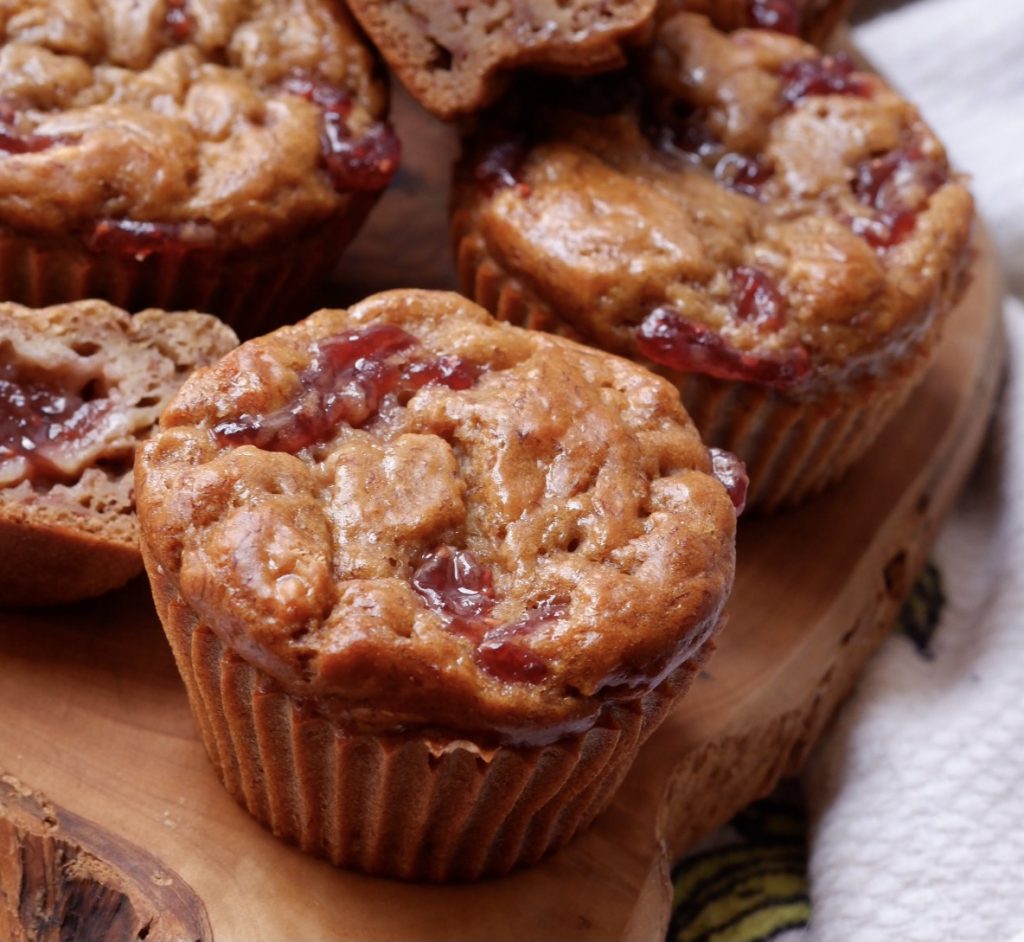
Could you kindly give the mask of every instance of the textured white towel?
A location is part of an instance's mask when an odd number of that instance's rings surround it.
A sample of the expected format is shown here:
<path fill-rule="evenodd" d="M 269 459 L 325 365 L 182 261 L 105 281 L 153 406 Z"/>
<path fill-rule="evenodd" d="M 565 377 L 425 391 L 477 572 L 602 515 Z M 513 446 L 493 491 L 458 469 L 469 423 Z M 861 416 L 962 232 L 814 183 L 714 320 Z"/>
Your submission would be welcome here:
<path fill-rule="evenodd" d="M 904 636 L 893 635 L 875 659 L 804 777 L 812 819 L 811 865 L 812 937 L 816 942 L 945 942 L 1024 942 L 1024 305 L 1010 301 L 1007 314 L 1011 374 L 992 439 L 968 491 L 942 535 L 935 555 L 949 599 L 933 644 L 934 660 L 923 660 Z M 980 208 L 995 233 L 1013 290 L 1024 291 L 1024 0 L 916 0 L 857 28 L 855 41 L 921 108 L 946 141 L 957 164 L 971 173 Z"/>

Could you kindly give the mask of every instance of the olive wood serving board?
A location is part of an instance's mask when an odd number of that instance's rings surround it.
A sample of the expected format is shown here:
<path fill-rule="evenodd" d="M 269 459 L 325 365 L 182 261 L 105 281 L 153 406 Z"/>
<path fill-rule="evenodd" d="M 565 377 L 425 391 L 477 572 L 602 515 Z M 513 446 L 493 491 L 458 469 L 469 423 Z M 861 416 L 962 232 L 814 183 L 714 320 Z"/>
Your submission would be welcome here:
<path fill-rule="evenodd" d="M 612 806 L 589 831 L 533 870 L 470 886 L 409 885 L 350 873 L 305 856 L 265 831 L 224 792 L 207 760 L 143 579 L 108 597 L 67 609 L 0 614 L 0 768 L 67 809 L 71 819 L 103 829 L 105 845 L 121 848 L 107 864 L 126 873 L 123 885 L 137 888 L 153 866 L 186 882 L 206 906 L 208 923 L 186 890 L 164 897 L 165 925 L 179 927 L 182 942 L 239 940 L 590 940 L 663 938 L 670 907 L 669 862 L 690 843 L 797 769 L 870 654 L 884 637 L 977 455 L 996 396 L 1002 361 L 1000 284 L 991 244 L 980 234 L 970 287 L 951 317 L 935 367 L 868 456 L 837 487 L 794 512 L 740 522 L 737 583 L 719 648 L 687 697 L 647 744 Z M 406 169 L 340 270 L 336 301 L 388 286 L 451 286 L 445 221 L 447 168 L 454 149 L 453 134 L 400 97 L 397 110 L 408 146 Z M 74 938 L 120 941 L 84 928 Z M 12 900 L 0 892 L 0 927 Z M 133 863 L 125 841 L 142 849 Z"/>

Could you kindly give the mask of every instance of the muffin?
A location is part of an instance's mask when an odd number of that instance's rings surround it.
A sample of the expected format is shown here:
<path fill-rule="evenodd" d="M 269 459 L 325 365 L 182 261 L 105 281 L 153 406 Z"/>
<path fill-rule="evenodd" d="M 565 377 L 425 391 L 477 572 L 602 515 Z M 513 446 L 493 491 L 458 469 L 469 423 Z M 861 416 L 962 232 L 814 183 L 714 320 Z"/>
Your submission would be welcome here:
<path fill-rule="evenodd" d="M 707 15 L 716 27 L 726 30 L 745 28 L 760 28 L 802 37 L 816 44 L 825 43 L 843 20 L 851 4 L 850 0 L 658 0 L 657 15 L 659 19 L 666 19 L 679 12 L 685 11 Z"/>
<path fill-rule="evenodd" d="M 39 605 L 78 600 L 115 589 L 143 570 L 133 506 L 133 461 L 136 445 L 152 431 L 160 413 L 191 369 L 214 362 L 238 343 L 231 329 L 210 315 L 147 310 L 133 317 L 103 302 L 85 301 L 36 310 L 9 303 L 0 303 L 0 560 L 0 605 Z"/>
<path fill-rule="evenodd" d="M 642 742 L 685 688 L 707 653 L 733 578 L 735 513 L 745 480 L 736 461 L 705 449 L 670 384 L 629 362 L 552 336 L 499 324 L 456 294 L 393 290 L 344 310 L 328 310 L 244 345 L 184 385 L 136 465 L 145 560 L 157 605 L 211 760 L 227 789 L 262 823 L 306 851 L 373 874 L 428 880 L 474 879 L 535 861 L 582 829 L 607 804 Z"/>
<path fill-rule="evenodd" d="M 446 120 L 476 111 L 494 100 L 504 89 L 509 72 L 523 67 L 578 74 L 614 69 L 625 65 L 625 47 L 646 35 L 655 7 L 655 0 L 535 0 L 513 3 L 430 2 L 423 0 L 399 3 L 392 0 L 350 0 L 350 7 L 398 77 L 420 103 L 438 117 Z"/>
<path fill-rule="evenodd" d="M 962 279 L 969 248 L 973 201 L 960 179 L 951 173 L 943 147 L 912 105 L 842 55 L 824 55 L 795 38 L 763 30 L 718 31 L 702 16 L 683 13 L 661 23 L 641 73 L 550 87 L 544 110 L 506 108 L 489 116 L 465 148 L 453 190 L 453 234 L 463 290 L 502 319 L 554 331 L 639 361 L 674 381 L 706 442 L 736 453 L 749 469 L 751 504 L 765 509 L 801 500 L 836 479 L 864 452 L 925 372 Z"/>
<path fill-rule="evenodd" d="M 398 142 L 384 120 L 388 96 L 372 55 L 342 5 L 331 0 L 203 0 L 156 0 L 141 6 L 133 0 L 71 0 L 58 4 L 13 0 L 0 20 L 0 298 L 35 306 L 99 296 L 132 311 L 148 306 L 206 310 L 253 332 L 270 312 L 287 308 L 326 275 L 395 171 Z"/>

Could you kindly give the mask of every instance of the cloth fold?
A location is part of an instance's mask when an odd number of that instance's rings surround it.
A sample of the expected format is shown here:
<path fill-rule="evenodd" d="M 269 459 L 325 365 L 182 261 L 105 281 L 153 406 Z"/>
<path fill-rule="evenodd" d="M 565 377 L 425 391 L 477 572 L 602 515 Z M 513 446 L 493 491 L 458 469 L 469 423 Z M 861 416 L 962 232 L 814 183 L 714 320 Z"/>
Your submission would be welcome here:
<path fill-rule="evenodd" d="M 751 808 L 676 866 L 677 903 L 669 937 L 687 942 L 1024 942 L 1024 302 L 1011 296 L 1006 309 L 1008 375 L 993 429 L 972 480 L 937 542 L 934 567 L 912 601 L 925 617 L 903 610 L 903 632 L 894 632 L 866 669 L 856 690 L 822 740 L 803 778 L 804 803 L 789 804 L 788 820 L 801 833 L 809 819 L 806 861 L 801 837 L 749 824 L 777 819 L 779 796 Z M 947 144 L 954 164 L 970 175 L 979 210 L 996 241 L 1011 292 L 1024 297 L 1024 0 L 875 0 L 861 9 L 872 14 L 854 29 L 854 42 L 920 109 Z"/>
<path fill-rule="evenodd" d="M 1008 942 L 1024 930 L 1024 629 L 1024 304 L 1007 302 L 1008 378 L 992 433 L 968 489 L 941 535 L 934 554 L 948 600 L 925 659 L 904 636 L 893 635 L 874 659 L 808 768 L 804 781 L 811 821 L 809 859 L 812 924 L 806 938 L 819 942 L 871 942 L 875 940 Z M 955 164 L 970 173 L 980 212 L 995 236 L 1012 291 L 1024 290 L 1024 1 L 917 0 L 869 20 L 854 31 L 855 42 L 919 107 L 947 144 Z"/>

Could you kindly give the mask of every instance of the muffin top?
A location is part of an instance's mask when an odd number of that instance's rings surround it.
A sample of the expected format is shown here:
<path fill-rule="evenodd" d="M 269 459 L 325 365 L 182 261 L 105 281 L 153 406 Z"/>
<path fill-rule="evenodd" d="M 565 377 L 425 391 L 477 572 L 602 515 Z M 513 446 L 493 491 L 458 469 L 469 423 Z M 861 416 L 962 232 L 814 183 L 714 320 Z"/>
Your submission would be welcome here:
<path fill-rule="evenodd" d="M 496 114 L 484 124 L 459 169 L 455 200 L 455 231 L 468 232 L 499 267 L 522 283 L 528 295 L 605 349 L 644 359 L 668 371 L 687 371 L 760 384 L 800 397 L 900 373 L 938 312 L 948 306 L 966 255 L 973 207 L 969 193 L 949 169 L 944 149 L 914 108 L 876 76 L 859 70 L 844 55 L 826 56 L 796 38 L 757 29 L 720 33 L 702 16 L 682 13 L 661 23 L 640 75 L 566 84 L 534 118 Z"/>
<path fill-rule="evenodd" d="M 25 0 L 7 0 L 0 8 L 0 225 L 42 235 L 77 234 L 98 251 L 121 248 L 140 253 L 173 241 L 252 246 L 284 238 L 343 209 L 353 192 L 383 188 L 397 165 L 397 141 L 382 120 L 387 106 L 385 85 L 374 73 L 374 59 L 341 4 L 330 0 Z"/>
<path fill-rule="evenodd" d="M 841 20 L 850 4 L 850 0 L 658 0 L 656 14 L 659 19 L 666 19 L 682 11 L 705 14 L 717 28 L 732 30 L 745 27 L 767 29 L 791 35 L 799 35 L 811 42 L 820 44 L 827 39 Z"/>
<path fill-rule="evenodd" d="M 162 417 L 160 434 L 144 449 L 136 467 L 139 514 L 151 575 L 162 573 L 226 644 L 290 690 L 360 727 L 378 731 L 413 727 L 534 742 L 592 724 L 606 701 L 639 697 L 696 652 L 716 625 L 733 578 L 735 513 L 730 494 L 711 470 L 722 462 L 702 445 L 671 384 L 634 364 L 559 338 L 495 323 L 482 309 L 455 294 L 396 290 L 373 297 L 347 310 L 328 310 L 244 345 L 188 381 Z"/>

